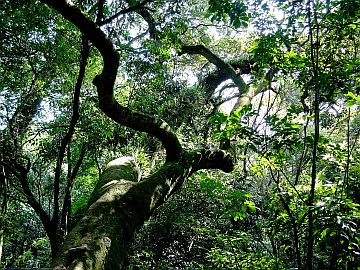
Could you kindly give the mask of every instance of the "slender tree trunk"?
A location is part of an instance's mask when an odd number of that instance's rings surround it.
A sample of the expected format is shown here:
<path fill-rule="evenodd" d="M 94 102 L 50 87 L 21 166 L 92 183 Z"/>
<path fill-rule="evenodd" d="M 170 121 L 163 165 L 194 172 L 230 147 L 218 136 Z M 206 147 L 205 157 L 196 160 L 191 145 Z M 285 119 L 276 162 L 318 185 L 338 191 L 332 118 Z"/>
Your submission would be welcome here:
<path fill-rule="evenodd" d="M 320 135 L 320 91 L 318 83 L 317 85 L 318 73 L 318 46 L 319 42 L 318 37 L 318 32 L 317 17 L 315 3 L 311 0 L 309 0 L 307 8 L 308 10 L 308 19 L 309 33 L 311 49 L 311 56 L 313 72 L 313 82 L 314 82 L 311 86 L 314 90 L 315 94 L 314 105 L 314 122 L 315 130 L 313 146 L 312 157 L 311 182 L 310 186 L 310 190 L 308 202 L 308 228 L 307 247 L 306 270 L 313 270 L 313 262 L 314 236 L 314 203 L 316 182 L 317 172 L 317 160 L 318 146 Z M 311 5 L 315 11 L 313 12 L 315 27 L 315 34 L 313 28 L 311 21 L 312 12 L 311 11 Z"/>
<path fill-rule="evenodd" d="M 281 193 L 281 190 L 279 184 L 279 177 L 275 177 L 273 173 L 271 167 L 270 169 L 271 175 L 275 182 L 278 191 L 278 195 L 283 206 L 290 219 L 293 231 L 293 237 L 295 248 L 296 258 L 296 262 L 298 269 L 302 269 L 301 252 L 300 247 L 300 243 L 298 225 L 292 211 L 289 206 L 289 205 L 286 201 Z"/>
<path fill-rule="evenodd" d="M 67 232 L 66 228 L 62 227 L 64 221 L 70 210 L 68 206 L 68 202 L 70 201 L 72 184 L 76 176 L 70 177 L 68 179 L 65 192 L 65 200 L 63 204 L 64 209 L 60 210 L 60 180 L 62 173 L 61 169 L 65 155 L 66 150 L 70 145 L 73 136 L 75 132 L 75 128 L 79 118 L 80 96 L 81 88 L 85 75 L 86 67 L 90 49 L 89 47 L 88 40 L 82 35 L 81 46 L 81 56 L 79 70 L 77 80 L 74 89 L 72 105 L 72 113 L 69 127 L 64 137 L 62 138 L 58 155 L 56 164 L 55 173 L 54 183 L 53 188 L 54 200 L 53 210 L 54 208 L 54 213 L 51 221 L 53 229 L 57 231 L 57 238 L 63 239 Z M 61 243 L 61 240 L 56 240 L 57 243 Z M 80 158 L 82 163 L 83 158 L 84 157 Z M 54 252 L 56 253 L 57 247 Z"/>
<path fill-rule="evenodd" d="M 2 197 L 2 199 L 0 211 L 0 267 L 2 264 L 2 257 L 4 242 L 4 227 L 5 219 L 7 211 L 8 204 L 7 195 L 7 181 L 4 169 L 1 165 L 0 168 L 0 193 L 1 191 L 0 197 Z"/>
<path fill-rule="evenodd" d="M 293 236 L 295 248 L 296 256 L 296 261 L 298 269 L 302 269 L 301 254 L 300 247 L 299 234 L 298 229 L 298 225 L 292 212 L 289 206 L 284 199 L 282 195 L 279 195 L 280 197 L 280 199 L 286 211 L 289 216 L 293 231 Z M 280 189 L 278 186 L 279 194 L 280 194 Z"/>
<path fill-rule="evenodd" d="M 2 254 L 3 250 L 4 236 L 3 221 L 3 217 L 0 217 L 0 266 L 2 266 Z"/>

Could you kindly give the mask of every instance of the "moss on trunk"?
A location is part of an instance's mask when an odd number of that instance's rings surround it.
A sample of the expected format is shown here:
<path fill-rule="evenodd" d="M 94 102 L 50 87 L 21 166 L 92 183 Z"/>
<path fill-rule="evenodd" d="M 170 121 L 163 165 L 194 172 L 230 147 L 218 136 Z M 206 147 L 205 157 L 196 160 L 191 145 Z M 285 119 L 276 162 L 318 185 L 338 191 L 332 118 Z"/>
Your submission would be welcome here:
<path fill-rule="evenodd" d="M 199 150 L 190 153 L 184 152 L 178 161 L 166 162 L 159 170 L 148 177 L 138 181 L 139 171 L 131 158 L 121 158 L 110 162 L 104 171 L 93 193 L 87 210 L 84 215 L 67 237 L 59 253 L 54 260 L 53 266 L 58 269 L 74 269 L 78 270 L 85 269 L 89 270 L 96 269 L 121 269 L 126 258 L 128 249 L 135 233 L 151 215 L 155 209 L 163 203 L 170 195 L 174 193 L 191 174 L 200 169 L 219 168 L 225 171 L 230 171 L 233 166 L 231 159 L 222 151 Z"/>

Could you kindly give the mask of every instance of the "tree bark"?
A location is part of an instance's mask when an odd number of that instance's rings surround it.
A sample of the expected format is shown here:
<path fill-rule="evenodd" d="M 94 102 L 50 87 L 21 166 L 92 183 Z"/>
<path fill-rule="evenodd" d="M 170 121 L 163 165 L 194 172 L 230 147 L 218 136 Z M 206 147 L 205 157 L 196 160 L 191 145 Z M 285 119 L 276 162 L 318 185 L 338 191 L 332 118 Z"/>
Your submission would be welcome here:
<path fill-rule="evenodd" d="M 132 159 L 128 157 L 120 158 L 110 162 L 102 174 L 89 202 L 88 208 L 85 214 L 69 234 L 58 255 L 53 262 L 53 268 L 58 269 L 121 269 L 134 234 L 152 214 L 155 209 L 159 206 L 175 191 L 181 186 L 185 179 L 198 170 L 203 169 L 219 168 L 226 172 L 230 172 L 233 168 L 232 159 L 221 150 L 212 151 L 203 149 L 193 152 L 185 152 L 179 160 L 167 162 L 156 172 L 138 182 L 139 173 Z"/>
<path fill-rule="evenodd" d="M 308 202 L 308 216 L 307 241 L 306 270 L 312 270 L 313 268 L 314 245 L 315 241 L 314 230 L 314 205 L 316 184 L 317 174 L 317 161 L 318 147 L 320 136 L 320 91 L 319 87 L 316 83 L 312 86 L 314 89 L 314 116 L 314 138 L 312 154 L 311 181 Z M 316 30 L 318 26 L 316 12 L 316 8 L 314 2 L 311 0 L 307 0 L 307 11 L 309 31 L 310 44 L 311 56 L 313 71 L 313 77 L 312 79 L 316 82 L 318 79 L 318 74 L 319 70 L 318 63 L 319 63 L 318 58 L 319 53 L 318 48 L 315 44 L 319 43 L 318 36 L 318 30 Z M 312 12 L 313 12 L 315 27 L 315 33 L 313 28 L 311 20 Z M 311 11 L 311 6 L 315 10 Z"/>
<path fill-rule="evenodd" d="M 141 132 L 145 132 L 154 136 L 161 141 L 166 151 L 166 162 L 158 171 L 139 182 L 135 182 L 139 177 L 133 161 L 129 158 L 121 158 L 109 163 L 108 166 L 102 174 L 89 202 L 88 208 L 83 216 L 66 238 L 62 247 L 53 262 L 53 268 L 58 269 L 120 269 L 126 257 L 128 247 L 136 230 L 140 228 L 158 206 L 162 204 L 169 196 L 181 186 L 185 179 L 198 170 L 203 169 L 220 169 L 226 172 L 233 171 L 233 163 L 231 157 L 221 150 L 214 150 L 200 149 L 190 152 L 183 149 L 176 135 L 168 124 L 161 119 L 145 114 L 133 111 L 119 104 L 114 97 L 114 86 L 119 64 L 119 57 L 112 43 L 95 23 L 91 21 L 76 7 L 65 0 L 40 0 L 56 10 L 66 19 L 73 23 L 100 52 L 103 59 L 103 68 L 100 74 L 95 77 L 93 82 L 97 89 L 100 109 L 115 122 Z"/>

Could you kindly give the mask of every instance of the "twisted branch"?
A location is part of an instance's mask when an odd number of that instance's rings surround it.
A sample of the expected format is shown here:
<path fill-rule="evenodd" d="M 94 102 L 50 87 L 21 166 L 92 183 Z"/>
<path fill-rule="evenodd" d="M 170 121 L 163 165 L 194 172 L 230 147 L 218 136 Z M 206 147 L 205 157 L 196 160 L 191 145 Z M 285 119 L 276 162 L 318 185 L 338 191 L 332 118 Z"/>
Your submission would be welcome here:
<path fill-rule="evenodd" d="M 115 99 L 114 94 L 114 88 L 119 62 L 119 57 L 111 41 L 106 37 L 105 33 L 101 30 L 97 24 L 91 21 L 76 7 L 64 0 L 42 0 L 40 1 L 50 6 L 60 13 L 63 17 L 73 23 L 98 50 L 101 54 L 103 59 L 103 68 L 101 73 L 95 77 L 93 83 L 97 88 L 99 100 L 99 107 L 106 115 L 118 123 L 136 130 L 149 133 L 159 139 L 162 143 L 167 153 L 167 161 L 178 159 L 182 153 L 182 148 L 175 134 L 167 123 L 160 119 L 152 116 L 133 111 L 120 105 Z"/>

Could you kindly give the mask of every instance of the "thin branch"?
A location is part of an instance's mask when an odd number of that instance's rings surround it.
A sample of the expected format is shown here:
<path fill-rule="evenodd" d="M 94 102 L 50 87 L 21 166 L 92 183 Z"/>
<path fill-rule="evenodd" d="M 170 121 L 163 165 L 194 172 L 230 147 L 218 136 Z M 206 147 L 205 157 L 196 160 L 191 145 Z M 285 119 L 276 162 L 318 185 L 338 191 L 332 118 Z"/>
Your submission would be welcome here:
<path fill-rule="evenodd" d="M 217 100 L 217 102 L 212 104 L 213 106 L 217 108 L 223 104 L 235 98 L 239 98 L 240 96 L 240 94 L 238 93 L 236 94 L 235 94 L 226 98 L 219 100 Z"/>
<path fill-rule="evenodd" d="M 271 168 L 270 166 L 270 172 L 272 177 L 276 184 L 278 192 L 278 195 L 282 204 L 286 211 L 290 219 L 292 225 L 296 254 L 296 258 L 298 269 L 302 269 L 301 253 L 300 248 L 300 241 L 299 237 L 298 224 L 289 205 L 284 198 L 281 192 L 281 189 L 279 185 L 279 174 L 277 178 L 276 179 Z"/>
<path fill-rule="evenodd" d="M 16 169 L 12 166 L 6 163 L 1 163 L 1 165 L 5 167 L 18 179 L 20 183 L 25 196 L 26 196 L 27 202 L 34 210 L 39 216 L 46 230 L 50 229 L 49 225 L 50 223 L 50 218 L 48 214 L 45 211 L 40 204 L 36 199 L 31 190 L 29 184 L 27 180 L 27 174 L 24 174 L 25 168 L 19 168 L 22 166 L 18 165 Z"/>
<path fill-rule="evenodd" d="M 118 12 L 112 16 L 98 23 L 99 26 L 102 26 L 106 24 L 110 23 L 119 17 L 119 16 L 124 15 L 131 12 L 136 11 L 145 7 L 146 4 L 151 2 L 154 0 L 145 0 L 135 5 L 122 10 Z"/>
<path fill-rule="evenodd" d="M 309 121 L 309 118 L 307 118 L 304 126 L 303 145 L 300 159 L 298 167 L 298 169 L 295 176 L 295 180 L 294 184 L 297 185 L 298 185 L 301 172 L 304 163 L 304 159 L 307 152 L 306 138 L 307 136 L 307 129 Z"/>
<path fill-rule="evenodd" d="M 306 203 L 299 192 L 296 188 L 296 187 L 291 181 L 288 177 L 287 175 L 281 167 L 278 171 L 279 173 L 280 171 L 286 180 L 294 190 L 298 196 L 301 201 L 306 205 Z M 270 164 L 274 165 L 271 161 L 270 159 L 266 158 L 267 160 Z M 271 171 L 271 168 L 270 169 Z"/>
<path fill-rule="evenodd" d="M 54 187 L 54 214 L 52 218 L 53 224 L 58 224 L 59 218 L 59 205 L 60 183 L 61 169 L 66 149 L 67 145 L 68 146 L 75 131 L 75 127 L 79 118 L 79 113 L 80 93 L 81 87 L 85 74 L 85 70 L 89 53 L 90 48 L 89 47 L 88 40 L 83 36 L 82 40 L 81 59 L 80 68 L 77 80 L 74 91 L 73 104 L 72 115 L 69 128 L 66 134 L 62 139 L 56 164 L 55 172 Z"/>
<path fill-rule="evenodd" d="M 65 237 L 68 233 L 68 228 L 70 223 L 71 201 L 71 192 L 73 187 L 74 181 L 77 175 L 81 165 L 83 162 L 86 153 L 86 149 L 85 145 L 82 145 L 79 157 L 72 171 L 70 170 L 67 177 L 67 182 L 64 199 L 62 208 L 61 219 L 61 227 L 63 230 L 64 235 Z"/>
<path fill-rule="evenodd" d="M 96 22 L 99 26 L 100 25 L 103 17 L 104 7 L 105 1 L 107 0 L 99 0 L 98 3 L 98 10 Z"/>

